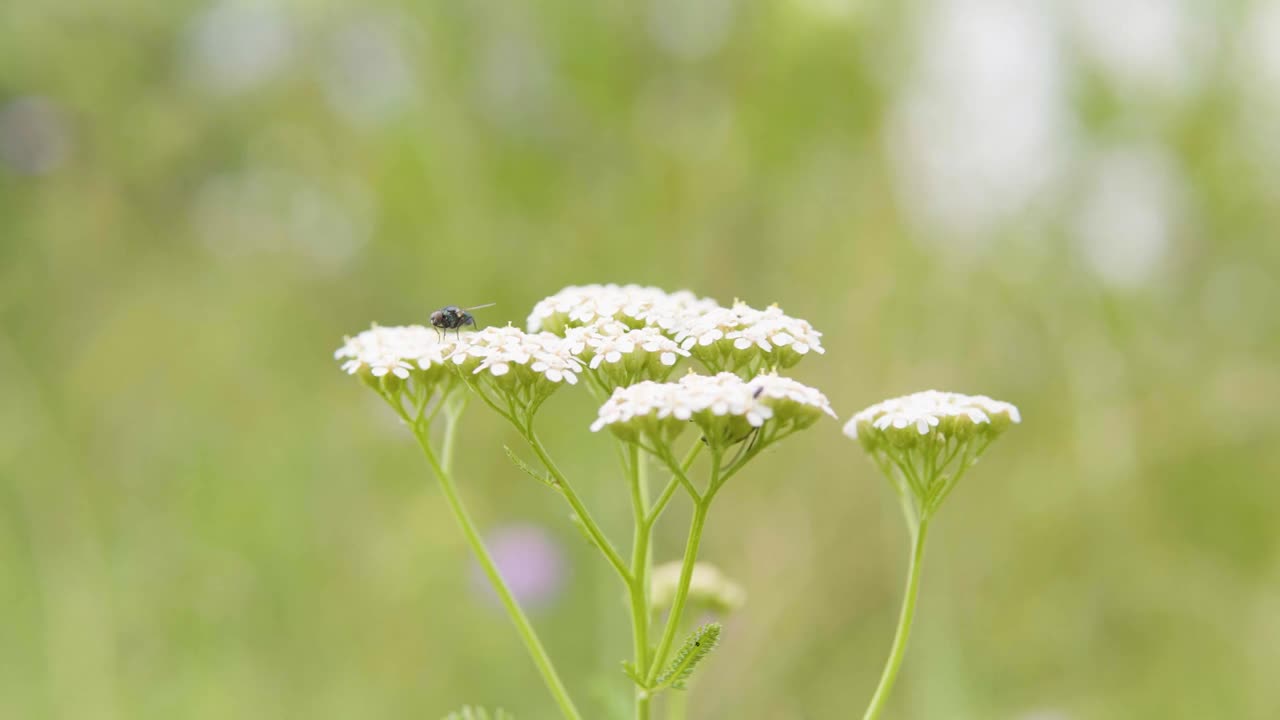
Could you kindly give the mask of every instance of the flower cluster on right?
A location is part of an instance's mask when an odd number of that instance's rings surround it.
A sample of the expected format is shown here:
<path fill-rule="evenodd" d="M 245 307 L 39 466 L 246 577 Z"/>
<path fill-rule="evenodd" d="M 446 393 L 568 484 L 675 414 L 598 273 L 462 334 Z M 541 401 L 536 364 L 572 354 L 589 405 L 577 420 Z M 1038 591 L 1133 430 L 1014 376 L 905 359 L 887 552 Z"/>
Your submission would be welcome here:
<path fill-rule="evenodd" d="M 874 450 L 883 442 L 899 447 L 936 444 L 947 440 L 994 435 L 1021 421 L 1020 413 L 1014 405 L 987 397 L 929 390 L 877 403 L 856 414 L 845 426 L 844 431 L 849 437 L 860 440 L 868 450 Z"/>
<path fill-rule="evenodd" d="M 930 390 L 880 402 L 857 413 L 844 427 L 845 434 L 859 441 L 902 495 L 907 493 L 913 501 L 912 512 L 916 515 L 927 514 L 937 509 L 965 471 L 975 463 L 992 441 L 1012 425 L 1022 422 L 1017 406 L 981 395 L 974 396 Z"/>

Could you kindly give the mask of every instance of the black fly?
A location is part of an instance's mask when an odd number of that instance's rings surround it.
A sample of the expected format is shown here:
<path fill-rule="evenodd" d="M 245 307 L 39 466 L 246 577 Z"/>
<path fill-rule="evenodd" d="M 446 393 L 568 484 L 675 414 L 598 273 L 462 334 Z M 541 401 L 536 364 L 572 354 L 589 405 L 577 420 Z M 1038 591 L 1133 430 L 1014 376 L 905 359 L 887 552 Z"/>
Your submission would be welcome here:
<path fill-rule="evenodd" d="M 460 334 L 460 329 L 465 326 L 475 326 L 475 320 L 470 311 L 491 307 L 497 303 L 490 303 L 464 309 L 454 305 L 450 305 L 431 313 L 430 318 L 431 324 L 442 334 L 450 329 L 454 329 L 456 334 Z"/>

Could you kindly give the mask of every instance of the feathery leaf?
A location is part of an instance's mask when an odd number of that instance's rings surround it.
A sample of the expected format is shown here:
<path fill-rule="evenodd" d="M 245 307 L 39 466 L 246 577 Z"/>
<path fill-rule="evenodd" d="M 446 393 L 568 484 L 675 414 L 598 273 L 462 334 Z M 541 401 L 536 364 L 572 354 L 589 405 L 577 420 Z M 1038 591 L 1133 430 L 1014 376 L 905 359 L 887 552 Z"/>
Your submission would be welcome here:
<path fill-rule="evenodd" d="M 719 623 L 709 623 L 696 629 L 685 642 L 665 671 L 658 677 L 654 686 L 655 690 L 670 687 L 683 690 L 695 667 L 716 647 L 722 628 Z"/>

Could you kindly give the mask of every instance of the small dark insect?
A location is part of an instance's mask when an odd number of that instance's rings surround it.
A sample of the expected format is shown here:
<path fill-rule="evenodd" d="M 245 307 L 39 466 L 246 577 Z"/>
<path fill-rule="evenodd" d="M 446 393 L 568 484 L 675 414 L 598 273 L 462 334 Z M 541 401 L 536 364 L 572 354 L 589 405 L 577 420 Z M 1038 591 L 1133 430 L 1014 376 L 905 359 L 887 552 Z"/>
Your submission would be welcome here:
<path fill-rule="evenodd" d="M 756 389 L 753 393 L 753 398 L 758 399 L 762 394 L 764 390 L 764 386 L 761 386 L 756 388 Z"/>
<path fill-rule="evenodd" d="M 491 307 L 497 303 L 490 303 L 463 309 L 453 304 L 431 313 L 430 318 L 431 324 L 443 335 L 447 330 L 452 329 L 458 334 L 463 326 L 475 326 L 475 320 L 470 311 Z"/>

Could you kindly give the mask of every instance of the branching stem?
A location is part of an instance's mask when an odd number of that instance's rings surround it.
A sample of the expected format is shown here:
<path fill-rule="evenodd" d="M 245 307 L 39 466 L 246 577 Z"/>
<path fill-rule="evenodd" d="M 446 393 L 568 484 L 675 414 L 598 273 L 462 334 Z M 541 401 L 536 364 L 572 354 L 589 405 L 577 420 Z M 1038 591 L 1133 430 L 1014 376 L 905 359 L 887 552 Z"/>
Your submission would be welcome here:
<path fill-rule="evenodd" d="M 668 616 L 662 637 L 646 675 L 646 684 L 652 686 L 668 659 L 675 637 L 679 630 L 707 514 L 716 491 L 721 483 L 720 473 L 722 456 L 720 451 L 712 448 L 711 481 L 707 492 L 695 502 L 693 514 L 681 570 L 681 575 L 671 610 Z"/>
<path fill-rule="evenodd" d="M 551 458 L 545 447 L 531 425 L 520 429 L 525 430 L 525 435 L 531 447 L 557 483 L 559 489 L 582 522 L 590 536 L 625 583 L 630 584 L 632 578 L 625 562 L 595 521 L 564 475 Z"/>
<path fill-rule="evenodd" d="M 581 716 L 530 622 L 506 584 L 488 551 L 475 525 L 464 506 L 455 484 L 445 464 L 440 462 L 430 443 L 428 423 L 410 423 L 415 435 L 441 486 L 449 506 L 475 556 L 498 596 L 559 708 L 565 720 L 581 720 Z M 444 455 L 447 459 L 452 453 L 448 445 L 454 437 L 453 426 L 456 422 L 456 416 L 449 416 L 446 431 L 446 447 Z"/>

